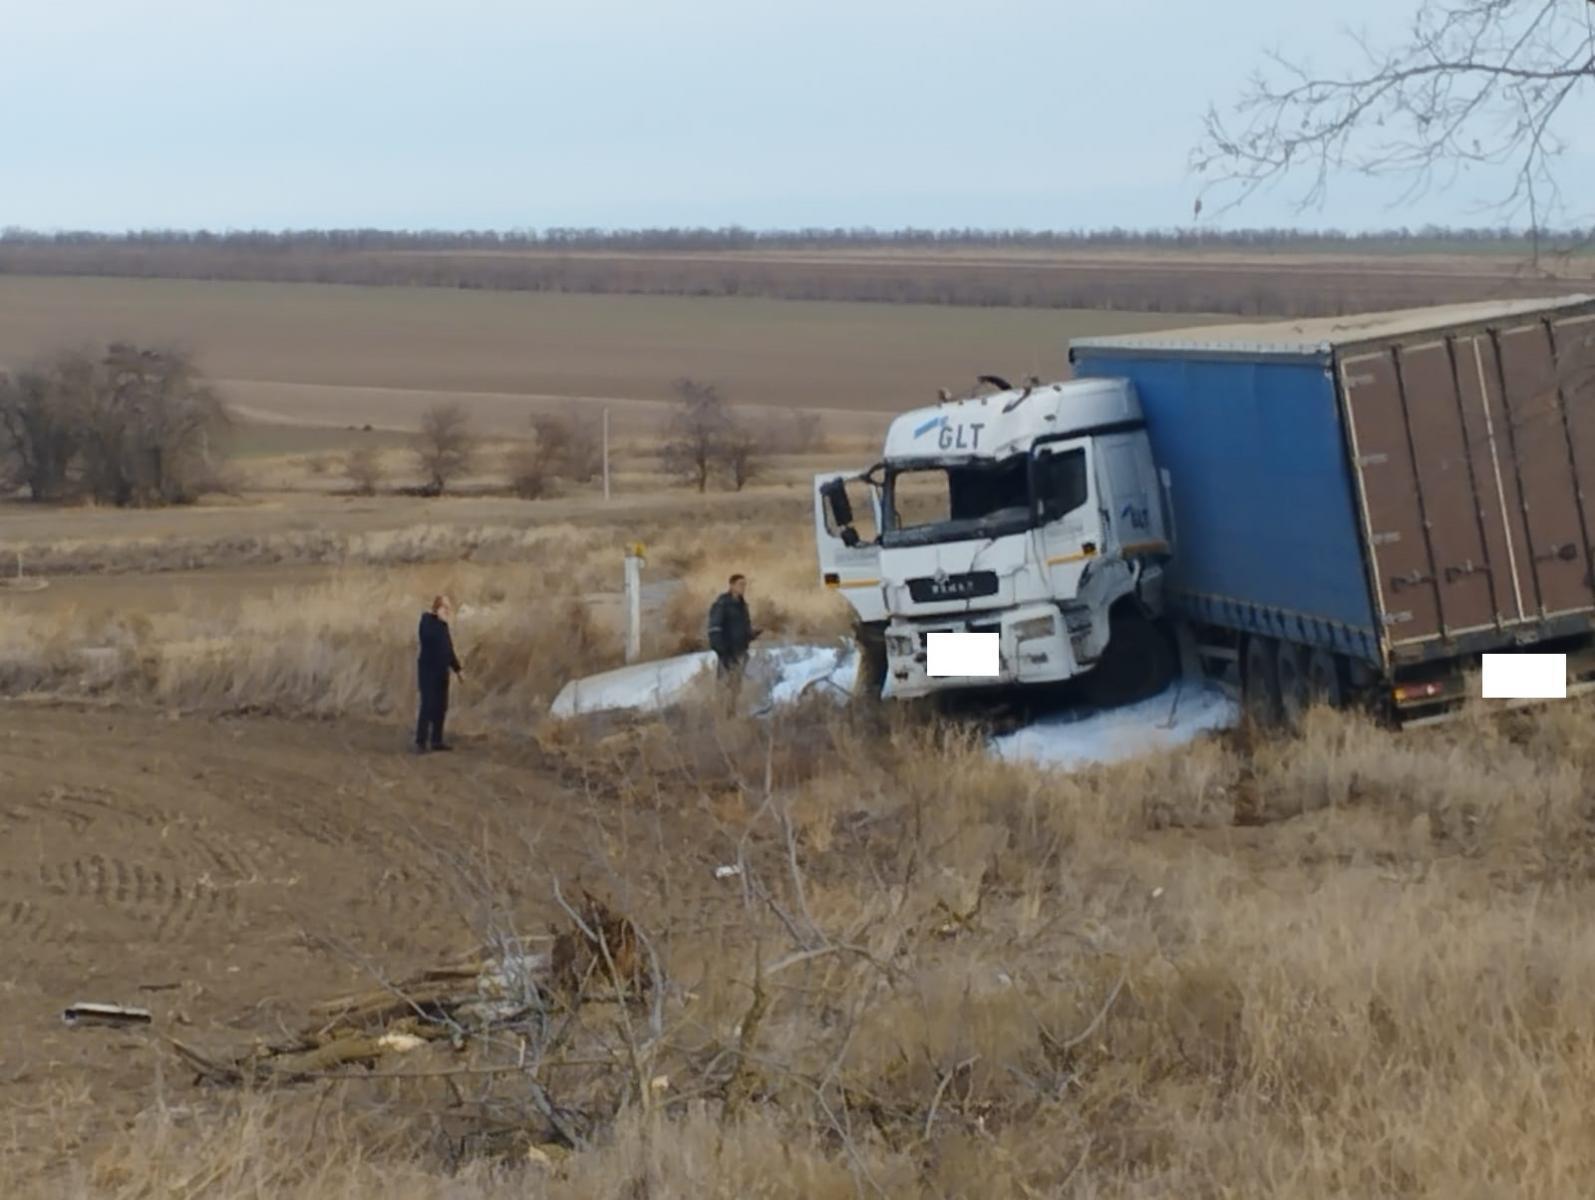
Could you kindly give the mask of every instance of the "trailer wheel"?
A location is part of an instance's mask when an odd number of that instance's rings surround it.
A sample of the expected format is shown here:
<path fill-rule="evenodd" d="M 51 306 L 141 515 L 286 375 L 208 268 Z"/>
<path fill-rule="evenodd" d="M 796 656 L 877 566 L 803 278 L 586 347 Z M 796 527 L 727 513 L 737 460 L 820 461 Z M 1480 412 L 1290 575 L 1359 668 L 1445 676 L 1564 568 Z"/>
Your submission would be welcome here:
<path fill-rule="evenodd" d="M 1086 701 L 1098 707 L 1116 707 L 1156 696 L 1169 687 L 1175 676 L 1178 665 L 1173 648 L 1162 630 L 1140 612 L 1125 611 L 1111 615 L 1108 647 L 1096 666 L 1084 677 L 1083 685 Z"/>
<path fill-rule="evenodd" d="M 1335 654 L 1323 649 L 1315 649 L 1308 655 L 1306 667 L 1307 683 L 1311 703 L 1340 709 L 1345 701 L 1345 692 L 1339 663 Z"/>
<path fill-rule="evenodd" d="M 1288 643 L 1282 642 L 1277 645 L 1276 668 L 1280 701 L 1280 713 L 1283 724 L 1288 728 L 1294 729 L 1299 727 L 1306 712 L 1313 702 L 1307 671 L 1307 653 L 1304 648 Z"/>
<path fill-rule="evenodd" d="M 1247 638 L 1244 656 L 1243 697 L 1246 714 L 1251 721 L 1261 727 L 1273 727 L 1279 723 L 1281 709 L 1278 670 L 1278 654 L 1274 639 L 1260 635 L 1252 635 Z"/>

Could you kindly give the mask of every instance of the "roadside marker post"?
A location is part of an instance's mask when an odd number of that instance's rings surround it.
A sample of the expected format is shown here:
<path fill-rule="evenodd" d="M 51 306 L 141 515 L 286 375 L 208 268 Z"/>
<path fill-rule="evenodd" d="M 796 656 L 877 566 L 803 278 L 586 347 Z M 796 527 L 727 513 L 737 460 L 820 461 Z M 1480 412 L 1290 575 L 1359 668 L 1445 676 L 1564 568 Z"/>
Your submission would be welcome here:
<path fill-rule="evenodd" d="M 636 661 L 640 656 L 640 573 L 644 560 L 644 545 L 638 541 L 627 548 L 624 563 L 626 622 L 627 626 L 625 660 L 628 664 Z"/>

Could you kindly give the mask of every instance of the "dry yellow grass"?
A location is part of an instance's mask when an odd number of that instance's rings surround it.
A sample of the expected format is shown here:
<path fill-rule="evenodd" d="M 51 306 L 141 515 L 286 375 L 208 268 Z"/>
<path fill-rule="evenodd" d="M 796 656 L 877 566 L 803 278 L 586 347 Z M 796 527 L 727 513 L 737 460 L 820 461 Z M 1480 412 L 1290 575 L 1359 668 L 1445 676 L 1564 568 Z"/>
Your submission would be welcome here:
<path fill-rule="evenodd" d="M 1595 1039 L 1585 1015 L 1594 975 L 1587 798 L 1571 781 L 1595 766 L 1595 713 L 1573 704 L 1550 715 L 1471 719 L 1447 731 L 1395 736 L 1333 713 L 1318 716 L 1300 744 L 1219 744 L 1067 777 L 993 763 L 958 729 L 830 727 L 795 718 L 778 731 L 771 798 L 758 785 L 762 734 L 728 726 L 711 735 L 676 726 L 615 752 L 570 746 L 607 785 L 644 794 L 649 777 L 666 781 L 668 804 L 726 786 L 742 802 L 704 815 L 704 840 L 729 847 L 745 836 L 750 876 L 771 891 L 773 907 L 745 908 L 734 884 L 717 892 L 629 874 L 634 904 L 677 981 L 645 1069 L 670 1080 L 644 1109 L 556 1074 L 544 1081 L 561 1094 L 620 1109 L 581 1153 L 528 1149 L 546 1135 L 531 1127 L 492 1156 L 447 1169 L 429 1129 L 449 1108 L 443 1083 L 350 1084 L 233 1098 L 168 1087 L 165 1102 L 71 1168 L 78 1194 L 132 1198 L 199 1188 L 215 1195 L 342 1197 L 658 1196 L 837 1198 L 848 1196 L 1575 1196 L 1595 1187 Z M 737 1117 L 721 1112 L 731 1053 L 741 1041 L 758 960 L 769 1000 L 751 1035 L 747 1097 Z M 1229 823 L 1242 791 L 1261 797 L 1267 823 L 1239 829 Z M 616 868 L 647 861 L 642 826 L 609 852 Z M 589 1036 L 622 1052 L 612 1016 L 594 1019 Z M 66 1096 L 57 1100 L 63 1140 L 84 1111 Z M 780 907 L 814 945 L 798 946 L 772 911 Z M 769 802 L 793 824 L 790 856 Z M 719 749 L 695 756 L 698 735 Z"/>
<path fill-rule="evenodd" d="M 658 948 L 667 980 L 658 1031 L 639 1042 L 613 1006 L 592 1006 L 567 1051 L 579 1065 L 540 1073 L 538 1082 L 590 1124 L 587 1146 L 562 1155 L 514 1070 L 495 1077 L 463 1111 L 447 1079 L 353 1080 L 241 1096 L 193 1088 L 156 1054 L 143 1115 L 113 1130 L 85 1096 L 60 1091 L 0 1117 L 0 1146 L 33 1147 L 44 1128 L 60 1150 L 49 1174 L 0 1174 L 3 1195 L 379 1197 L 787 1197 L 1276 1196 L 1564 1197 L 1595 1192 L 1595 1039 L 1587 1015 L 1595 952 L 1586 912 L 1595 900 L 1595 709 L 1576 702 L 1501 716 L 1478 706 L 1449 727 L 1395 735 L 1348 716 L 1318 712 L 1295 740 L 1218 739 L 1139 761 L 1066 775 L 991 760 L 977 729 L 807 707 L 762 724 L 695 710 L 634 725 L 542 728 L 543 769 L 578 781 L 593 825 L 589 860 L 541 863 L 529 834 L 526 871 L 606 879 Z M 454 590 L 471 681 L 460 695 L 461 729 L 502 738 L 528 729 L 562 678 L 616 661 L 616 640 L 575 598 L 614 586 L 614 530 L 572 525 L 523 531 L 507 561 L 354 568 L 327 582 L 242 597 L 231 612 L 42 611 L 6 622 L 0 635 L 0 692 L 83 693 L 186 710 L 408 716 L 416 594 Z M 700 632 L 702 608 L 732 568 L 751 575 L 756 620 L 814 637 L 841 629 L 846 615 L 816 583 L 799 513 L 777 523 L 660 521 L 648 570 L 686 580 L 685 596 L 654 632 L 658 649 Z M 423 1060 L 421 1071 L 516 1061 L 513 1046 Z M 372 561 L 399 562 L 433 535 L 414 530 L 364 548 Z M 665 849 L 662 821 L 691 825 L 690 849 Z M 740 880 L 715 880 L 706 865 L 740 859 Z M 490 1138 L 483 1113 L 518 1114 Z M 512 911 L 486 891 L 472 911 Z M 81 650 L 109 647 L 86 673 Z M 441 785 L 439 804 L 470 804 Z"/>
<path fill-rule="evenodd" d="M 190 547 L 187 562 L 207 555 L 324 563 L 327 570 L 292 583 L 254 572 L 236 584 L 227 570 L 187 572 L 172 604 L 130 605 L 139 588 L 97 589 L 98 603 L 78 602 L 70 578 L 47 591 L 5 601 L 14 610 L 0 629 L 0 689 L 9 694 L 117 697 L 199 712 L 265 711 L 319 716 L 392 716 L 413 703 L 414 621 L 432 594 L 448 593 L 462 606 L 454 630 L 470 671 L 459 705 L 465 728 L 524 728 L 567 679 L 619 664 L 621 555 L 626 533 L 640 533 L 650 545 L 646 581 L 676 581 L 678 588 L 645 628 L 645 651 L 652 656 L 703 648 L 706 609 L 734 569 L 752 575 L 754 618 L 774 636 L 827 639 L 848 631 L 846 604 L 821 586 L 800 526 L 775 539 L 731 518 L 698 522 L 665 521 L 602 531 L 571 525 L 458 529 L 430 525 L 365 534 L 302 533 L 267 542 Z M 180 548 L 163 543 L 53 546 L 55 554 L 79 563 L 127 556 L 147 565 L 152 552 L 185 556 Z"/>

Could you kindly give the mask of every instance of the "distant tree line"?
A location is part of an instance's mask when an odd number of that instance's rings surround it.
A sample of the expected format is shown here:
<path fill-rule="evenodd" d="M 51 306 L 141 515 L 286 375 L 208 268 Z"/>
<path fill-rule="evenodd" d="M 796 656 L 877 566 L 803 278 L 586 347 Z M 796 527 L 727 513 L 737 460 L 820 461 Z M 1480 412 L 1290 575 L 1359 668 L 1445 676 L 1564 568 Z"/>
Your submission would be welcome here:
<path fill-rule="evenodd" d="M 737 227 L 665 227 L 624 230 L 575 227 L 498 231 L 385 230 L 381 229 L 196 231 L 158 229 L 112 233 L 85 231 L 40 232 L 12 226 L 0 231 L 0 248 L 61 246 L 146 248 L 195 247 L 282 253 L 521 250 L 528 251 L 739 251 L 913 247 L 1070 249 L 1091 248 L 1371 249 L 1525 247 L 1536 241 L 1577 247 L 1595 241 L 1595 230 L 1537 231 L 1504 227 L 1448 227 L 1431 224 L 1369 231 L 1305 230 L 1288 228 L 1216 229 L 1191 228 L 1034 230 L 1028 229 L 823 227 L 765 230 Z"/>
<path fill-rule="evenodd" d="M 24 489 L 34 501 L 63 501 L 87 498 L 106 505 L 129 506 L 187 503 L 217 485 L 216 462 L 220 439 L 228 425 L 227 411 L 185 354 L 114 342 L 101 351 L 67 351 L 12 375 L 0 374 L 0 488 L 9 491 Z"/>
<path fill-rule="evenodd" d="M 1455 230 L 1429 227 L 1372 233 L 1277 230 L 1114 230 L 1066 232 L 951 230 L 551 230 L 508 233 L 357 230 L 257 232 L 38 233 L 14 229 L 0 233 L 0 274 L 106 276 L 402 286 L 565 293 L 756 297 L 801 300 L 1301 316 L 1482 299 L 1539 296 L 1562 285 L 1540 272 L 1512 269 L 1534 257 L 1530 235 L 1509 229 Z M 1470 256 L 1466 264 L 1349 267 L 1334 256 L 1414 253 L 1420 250 Z M 1189 252 L 1217 249 L 1248 253 L 1244 262 L 1214 263 Z M 1595 244 L 1595 231 L 1557 235 L 1564 250 Z M 1282 256 L 1323 253 L 1325 270 Z M 1545 260 L 1550 236 L 1542 231 L 1539 257 Z M 893 254 L 849 254 L 873 248 L 899 250 Z M 773 251 L 811 250 L 783 258 Z M 1118 249 L 1135 255 L 1089 254 Z"/>

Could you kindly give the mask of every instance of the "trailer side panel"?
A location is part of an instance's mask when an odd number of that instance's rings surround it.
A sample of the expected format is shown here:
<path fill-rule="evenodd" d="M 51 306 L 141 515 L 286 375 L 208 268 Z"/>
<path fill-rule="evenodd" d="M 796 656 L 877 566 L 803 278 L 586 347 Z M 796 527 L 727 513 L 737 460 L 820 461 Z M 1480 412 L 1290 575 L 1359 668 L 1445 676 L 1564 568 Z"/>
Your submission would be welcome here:
<path fill-rule="evenodd" d="M 1378 630 L 1369 593 L 1338 398 L 1328 359 L 1284 362 L 1231 357 L 1118 354 L 1103 349 L 1076 358 L 1078 376 L 1130 377 L 1140 395 L 1155 459 L 1166 476 L 1176 550 L 1166 585 L 1172 606 L 1194 619 L 1320 646 L 1373 663 L 1380 662 Z"/>

